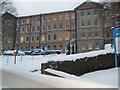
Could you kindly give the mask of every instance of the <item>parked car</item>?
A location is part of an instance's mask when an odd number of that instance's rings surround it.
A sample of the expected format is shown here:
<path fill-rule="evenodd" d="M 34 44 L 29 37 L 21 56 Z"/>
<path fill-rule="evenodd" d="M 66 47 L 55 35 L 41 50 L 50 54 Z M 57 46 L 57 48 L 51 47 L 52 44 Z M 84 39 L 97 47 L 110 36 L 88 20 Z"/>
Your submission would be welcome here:
<path fill-rule="evenodd" d="M 61 54 L 63 52 L 60 50 L 46 50 L 45 53 L 45 55 L 54 54 Z"/>
<path fill-rule="evenodd" d="M 25 55 L 31 55 L 33 51 L 24 51 Z"/>
<path fill-rule="evenodd" d="M 8 51 L 4 51 L 3 55 L 13 55 L 11 56 L 15 55 L 13 51 L 14 50 L 6 50 Z M 22 51 L 20 50 L 18 50 L 17 54 L 18 56 L 22 55 L 22 56 L 26 54 Z"/>
<path fill-rule="evenodd" d="M 45 53 L 45 51 L 41 49 L 33 49 L 31 55 L 44 55 Z"/>

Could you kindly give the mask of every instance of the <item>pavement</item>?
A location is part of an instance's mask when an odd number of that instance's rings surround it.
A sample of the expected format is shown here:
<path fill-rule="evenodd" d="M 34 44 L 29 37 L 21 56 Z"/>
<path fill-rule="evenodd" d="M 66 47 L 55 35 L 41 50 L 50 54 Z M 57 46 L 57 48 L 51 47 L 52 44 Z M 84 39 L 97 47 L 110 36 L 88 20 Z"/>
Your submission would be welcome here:
<path fill-rule="evenodd" d="M 20 76 L 18 76 L 9 72 L 0 70 L 0 78 L 2 74 L 2 83 L 0 81 L 0 87 L 2 85 L 3 89 L 4 87 L 7 88 L 5 87 L 10 88 L 53 88 L 53 87 L 40 82 L 35 81 L 31 80 L 28 79 Z"/>

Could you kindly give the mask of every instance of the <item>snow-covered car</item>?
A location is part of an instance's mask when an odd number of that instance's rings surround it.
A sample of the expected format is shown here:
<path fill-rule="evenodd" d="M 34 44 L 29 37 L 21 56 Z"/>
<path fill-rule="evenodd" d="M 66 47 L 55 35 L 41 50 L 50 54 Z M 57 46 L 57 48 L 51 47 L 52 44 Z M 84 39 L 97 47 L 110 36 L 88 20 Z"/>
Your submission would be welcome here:
<path fill-rule="evenodd" d="M 4 52 L 3 55 L 15 55 L 13 51 L 14 50 L 8 50 Z M 26 54 L 22 51 L 20 50 L 18 50 L 17 54 L 18 56 L 22 55 L 22 56 Z"/>
<path fill-rule="evenodd" d="M 33 49 L 32 53 L 30 54 L 33 55 L 44 55 L 45 53 L 45 51 L 41 49 Z"/>
<path fill-rule="evenodd" d="M 25 53 L 25 55 L 32 55 L 30 54 L 34 51 L 24 51 Z"/>
<path fill-rule="evenodd" d="M 24 52 L 20 50 L 19 49 L 17 55 L 20 56 L 22 55 L 23 57 L 25 54 L 25 52 Z"/>

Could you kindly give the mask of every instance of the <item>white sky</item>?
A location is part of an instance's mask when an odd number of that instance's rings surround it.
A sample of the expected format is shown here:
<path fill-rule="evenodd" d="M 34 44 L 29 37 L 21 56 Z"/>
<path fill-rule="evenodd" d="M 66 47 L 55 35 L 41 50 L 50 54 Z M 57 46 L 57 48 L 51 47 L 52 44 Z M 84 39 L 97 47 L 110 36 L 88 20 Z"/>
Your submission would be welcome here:
<path fill-rule="evenodd" d="M 19 15 L 17 16 L 25 16 L 38 14 L 47 13 L 54 12 L 63 11 L 70 10 L 74 10 L 74 8 L 75 8 L 83 2 L 87 0 L 58 0 L 60 1 L 54 0 L 49 0 L 51 1 L 47 0 L 42 1 L 44 0 L 13 0 L 14 4 L 14 5 L 16 8 Z M 94 1 L 101 1 L 99 0 L 91 0 Z"/>

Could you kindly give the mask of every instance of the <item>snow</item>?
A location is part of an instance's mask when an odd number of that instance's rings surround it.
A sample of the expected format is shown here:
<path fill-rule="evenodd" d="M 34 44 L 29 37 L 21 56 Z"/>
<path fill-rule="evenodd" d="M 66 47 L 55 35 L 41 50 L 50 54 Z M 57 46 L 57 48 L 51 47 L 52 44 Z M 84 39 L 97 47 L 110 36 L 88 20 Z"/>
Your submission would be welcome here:
<path fill-rule="evenodd" d="M 73 60 L 86 57 L 91 57 L 103 54 L 112 53 L 113 53 L 114 50 L 112 49 L 110 44 L 105 46 L 105 50 L 91 51 L 91 52 L 75 54 L 73 55 L 67 55 L 63 54 L 59 55 L 48 55 L 28 56 L 27 55 L 23 56 L 16 56 L 16 64 L 14 64 L 14 56 L 0 56 L 0 70 L 6 71 L 6 72 L 14 74 L 18 76 L 20 76 L 37 82 L 41 82 L 48 85 L 55 87 L 62 88 L 62 87 L 65 88 L 84 88 L 101 88 L 114 87 L 112 88 L 118 87 L 117 84 L 117 78 L 118 76 L 117 69 L 112 69 L 104 71 L 98 72 L 89 73 L 79 77 L 62 72 L 55 71 L 60 75 L 61 76 L 66 78 L 54 77 L 46 75 L 42 75 L 40 71 L 41 67 L 41 63 L 45 63 L 49 61 L 58 61 Z M 49 71 L 53 73 L 53 72 L 55 73 L 56 72 L 52 70 L 46 69 Z M 31 73 L 33 72 L 30 72 L 35 70 L 39 70 L 37 72 Z M 104 79 L 105 77 L 107 79 Z M 104 75 L 104 78 L 103 77 Z"/>
<path fill-rule="evenodd" d="M 3 53 L 7 55 L 9 54 L 14 55 L 14 51 L 12 50 L 8 50 Z M 18 51 L 18 55 L 25 55 L 25 53 L 23 51 L 19 50 Z"/>
<path fill-rule="evenodd" d="M 47 69 L 44 71 L 48 71 L 47 72 L 55 74 L 62 77 L 70 79 L 74 79 L 82 81 L 86 81 L 90 83 L 102 84 L 108 86 L 106 85 L 111 85 L 116 88 L 118 87 L 118 68 L 111 68 L 113 69 L 103 70 L 97 71 L 85 74 L 79 77 L 78 77 L 74 75 L 68 74 L 64 72 L 59 71 L 51 69 Z"/>

